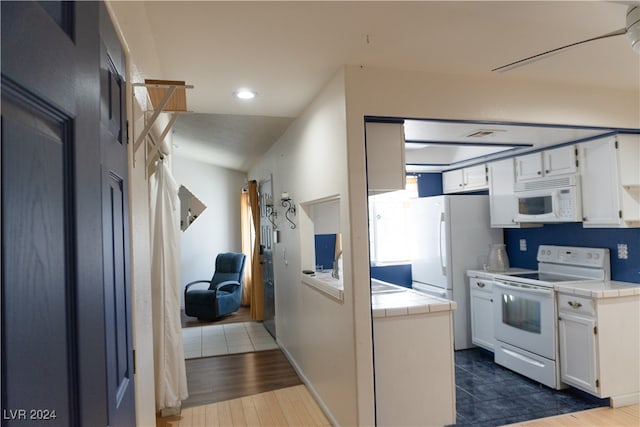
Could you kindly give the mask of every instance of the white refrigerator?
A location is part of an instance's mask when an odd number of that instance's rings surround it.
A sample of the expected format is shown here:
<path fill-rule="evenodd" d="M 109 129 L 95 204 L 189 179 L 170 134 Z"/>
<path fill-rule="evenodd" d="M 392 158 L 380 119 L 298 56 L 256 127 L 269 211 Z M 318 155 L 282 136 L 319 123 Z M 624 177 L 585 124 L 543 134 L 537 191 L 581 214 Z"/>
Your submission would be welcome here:
<path fill-rule="evenodd" d="M 410 218 L 414 232 L 411 240 L 413 288 L 418 291 L 450 299 L 457 303 L 457 307 L 453 314 L 454 338 L 454 349 L 459 350 L 473 347 L 471 340 L 470 305 L 468 279 L 465 272 L 471 269 L 481 269 L 486 261 L 491 243 L 503 243 L 503 230 L 490 228 L 489 207 L 489 200 L 487 195 L 442 195 L 411 200 Z"/>

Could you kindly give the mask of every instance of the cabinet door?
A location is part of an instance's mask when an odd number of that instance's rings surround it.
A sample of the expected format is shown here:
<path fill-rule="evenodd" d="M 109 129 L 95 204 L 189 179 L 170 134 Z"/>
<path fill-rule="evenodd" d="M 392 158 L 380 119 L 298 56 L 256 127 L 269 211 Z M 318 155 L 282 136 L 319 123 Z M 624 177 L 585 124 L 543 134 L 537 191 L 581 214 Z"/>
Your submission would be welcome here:
<path fill-rule="evenodd" d="M 494 335 L 493 312 L 493 299 L 491 289 L 485 280 L 470 279 L 470 295 L 471 317 L 472 343 L 491 351 L 494 351 Z"/>
<path fill-rule="evenodd" d="M 543 154 L 544 176 L 551 176 L 567 174 L 572 174 L 577 172 L 576 157 L 576 146 L 572 145 L 544 151 Z"/>
<path fill-rule="evenodd" d="M 443 194 L 459 192 L 463 191 L 464 183 L 463 169 L 448 171 L 443 173 Z"/>
<path fill-rule="evenodd" d="M 516 170 L 516 180 L 523 181 L 540 178 L 543 172 L 543 156 L 541 152 L 530 154 L 529 155 L 519 156 L 515 158 Z"/>
<path fill-rule="evenodd" d="M 597 393 L 596 381 L 597 377 L 596 360 L 596 349 L 594 329 L 595 323 L 594 319 L 560 312 L 559 319 L 559 338 L 560 364 L 561 380 L 566 383 L 588 392 Z"/>
<path fill-rule="evenodd" d="M 514 193 L 514 159 L 512 158 L 489 163 L 489 184 L 490 206 L 490 213 L 491 227 L 497 228 L 506 227 L 517 227 L 518 225 L 515 220 L 516 216 L 516 199 Z"/>
<path fill-rule="evenodd" d="M 475 166 L 466 168 L 463 169 L 463 173 L 464 185 L 465 190 L 472 190 L 487 189 L 487 173 L 485 164 Z"/>
<path fill-rule="evenodd" d="M 400 190 L 404 189 L 406 185 L 404 131 L 403 123 L 366 123 L 367 179 L 368 177 L 368 188 L 370 192 L 380 192 Z"/>
<path fill-rule="evenodd" d="M 608 226 L 617 226 L 621 225 L 619 195 L 618 166 L 617 150 L 615 146 L 615 138 L 600 139 L 583 143 L 579 145 L 581 184 L 582 188 L 583 226 L 587 227 Z"/>

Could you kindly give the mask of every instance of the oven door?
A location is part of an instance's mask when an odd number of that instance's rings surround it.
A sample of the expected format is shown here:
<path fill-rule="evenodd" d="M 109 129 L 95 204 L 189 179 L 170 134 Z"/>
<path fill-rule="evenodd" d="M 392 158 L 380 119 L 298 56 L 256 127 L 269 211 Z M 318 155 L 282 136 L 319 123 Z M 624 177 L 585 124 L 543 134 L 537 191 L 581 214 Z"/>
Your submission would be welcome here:
<path fill-rule="evenodd" d="M 555 361 L 556 348 L 555 343 L 555 315 L 554 292 L 553 288 L 538 287 L 514 282 L 496 281 L 493 286 L 494 306 L 495 338 L 500 341 Z"/>

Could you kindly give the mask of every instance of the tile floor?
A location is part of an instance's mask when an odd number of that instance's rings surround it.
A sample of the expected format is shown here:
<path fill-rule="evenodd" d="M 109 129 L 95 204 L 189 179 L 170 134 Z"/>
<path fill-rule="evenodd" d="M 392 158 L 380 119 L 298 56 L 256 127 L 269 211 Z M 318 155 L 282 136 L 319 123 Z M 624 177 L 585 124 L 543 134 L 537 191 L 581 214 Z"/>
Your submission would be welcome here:
<path fill-rule="evenodd" d="M 278 345 L 260 322 L 245 322 L 217 325 L 210 325 L 199 327 L 182 328 L 185 357 L 187 359 L 232 354 L 277 349 Z"/>
<path fill-rule="evenodd" d="M 608 405 L 608 400 L 599 399 L 572 388 L 557 391 L 549 388 L 498 365 L 493 362 L 493 353 L 478 349 L 455 351 L 457 418 L 456 426 L 497 426 L 572 412 Z"/>

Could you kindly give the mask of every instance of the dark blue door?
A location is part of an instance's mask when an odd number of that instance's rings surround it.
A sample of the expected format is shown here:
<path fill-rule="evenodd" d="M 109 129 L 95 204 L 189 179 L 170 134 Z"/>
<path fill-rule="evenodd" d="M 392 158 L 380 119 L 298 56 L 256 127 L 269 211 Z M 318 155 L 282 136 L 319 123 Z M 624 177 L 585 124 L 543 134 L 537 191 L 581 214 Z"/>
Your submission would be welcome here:
<path fill-rule="evenodd" d="M 126 203 L 110 209 L 119 211 L 112 221 L 117 232 L 105 233 L 104 196 L 107 187 L 102 170 L 116 171 L 101 154 L 101 37 L 106 9 L 98 2 L 17 2 L 1 1 L 2 105 L 1 115 L 2 237 L 2 425 L 57 425 L 72 426 L 135 425 L 128 301 L 122 301 L 122 284 L 112 285 L 105 278 L 108 274 L 107 260 L 115 258 L 120 272 L 115 280 L 128 286 L 127 248 L 107 254 L 105 242 L 117 233 L 120 240 L 112 246 L 122 247 L 128 240 Z M 121 381 L 114 396 L 112 377 L 130 378 L 124 388 Z M 120 192 L 126 194 L 125 174 L 117 179 Z M 125 366 L 114 377 L 110 371 L 114 365 Z M 117 319 L 117 332 L 109 330 Z M 111 349 L 117 336 L 118 351 Z M 127 197 L 114 195 L 113 200 Z"/>

